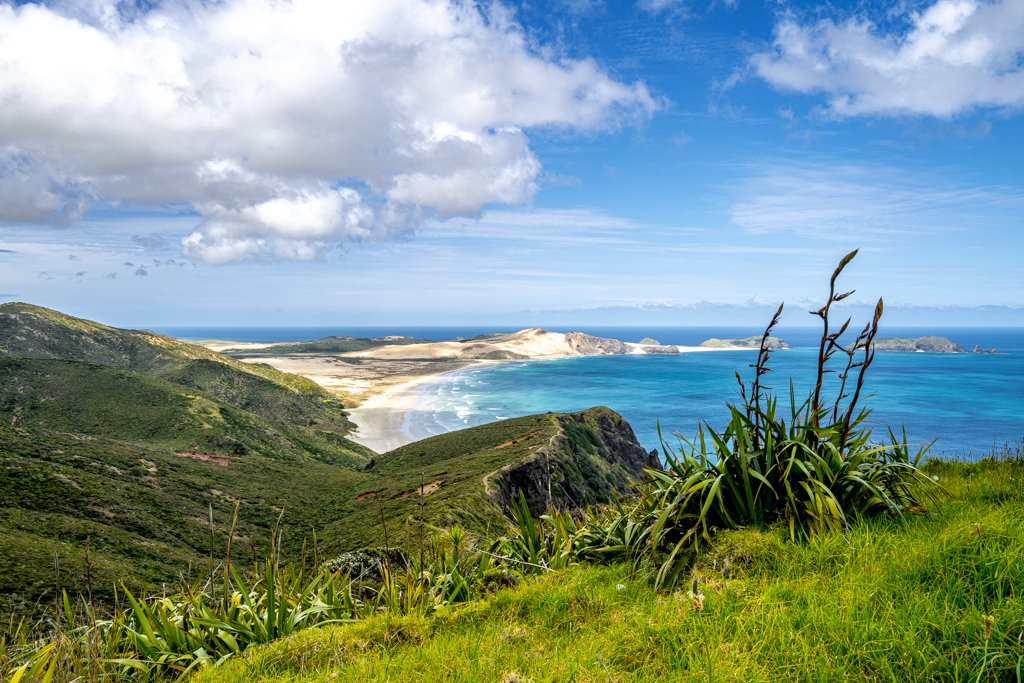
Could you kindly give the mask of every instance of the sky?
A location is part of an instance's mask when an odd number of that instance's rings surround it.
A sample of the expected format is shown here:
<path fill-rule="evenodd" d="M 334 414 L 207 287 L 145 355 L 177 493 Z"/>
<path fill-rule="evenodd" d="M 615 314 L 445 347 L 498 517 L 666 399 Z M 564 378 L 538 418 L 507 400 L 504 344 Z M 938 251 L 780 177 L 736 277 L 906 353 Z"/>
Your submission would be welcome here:
<path fill-rule="evenodd" d="M 827 293 L 828 276 L 844 253 L 861 250 L 842 278 L 857 311 L 884 297 L 890 323 L 1024 325 L 1024 0 L 791 1 L 785 0 L 568 0 L 479 3 L 426 0 L 188 0 L 128 2 L 54 0 L 42 3 L 0 2 L 0 301 L 25 301 L 118 326 L 532 324 L 761 324 L 782 300 L 790 304 L 783 324 L 814 324 L 805 311 Z"/>

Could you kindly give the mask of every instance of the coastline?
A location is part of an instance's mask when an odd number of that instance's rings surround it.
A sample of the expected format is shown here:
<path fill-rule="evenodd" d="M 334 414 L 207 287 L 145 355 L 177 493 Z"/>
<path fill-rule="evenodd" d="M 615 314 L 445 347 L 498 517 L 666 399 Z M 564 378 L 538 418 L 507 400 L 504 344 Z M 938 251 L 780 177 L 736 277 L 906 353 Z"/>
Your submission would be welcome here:
<path fill-rule="evenodd" d="M 436 433 L 423 428 L 424 421 L 419 419 L 417 407 L 429 390 L 453 376 L 484 367 L 511 362 L 527 362 L 550 361 L 581 357 L 572 355 L 550 355 L 512 361 L 508 360 L 472 360 L 467 367 L 419 376 L 372 395 L 356 407 L 348 409 L 349 418 L 358 428 L 346 437 L 378 453 L 385 453 L 400 447 L 447 431 L 442 428 Z M 693 352 L 738 351 L 750 351 L 740 347 L 679 347 L 680 355 Z M 626 356 L 645 355 L 642 350 L 637 349 Z"/>
<path fill-rule="evenodd" d="M 386 390 L 369 398 L 358 407 L 347 410 L 350 419 L 358 428 L 346 437 L 378 453 L 384 453 L 416 441 L 437 435 L 417 427 L 417 420 L 413 419 L 417 405 L 429 389 L 441 383 L 451 376 L 504 361 L 478 360 L 470 366 L 444 372 L 420 376 Z"/>

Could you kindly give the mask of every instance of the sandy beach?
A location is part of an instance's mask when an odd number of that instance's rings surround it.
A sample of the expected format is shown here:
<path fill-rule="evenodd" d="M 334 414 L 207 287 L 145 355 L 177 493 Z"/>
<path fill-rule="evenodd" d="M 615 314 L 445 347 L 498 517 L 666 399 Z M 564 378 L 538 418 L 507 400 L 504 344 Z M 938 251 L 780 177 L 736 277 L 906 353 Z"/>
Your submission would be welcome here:
<path fill-rule="evenodd" d="M 435 435 L 435 433 L 424 431 L 421 425 L 423 421 L 416 419 L 417 405 L 428 390 L 449 375 L 466 370 L 464 369 L 419 377 L 390 388 L 366 401 L 360 406 L 349 411 L 351 420 L 357 425 L 357 430 L 347 437 L 379 453 L 384 453 L 407 444 Z M 497 361 L 476 361 L 473 366 L 489 364 Z"/>

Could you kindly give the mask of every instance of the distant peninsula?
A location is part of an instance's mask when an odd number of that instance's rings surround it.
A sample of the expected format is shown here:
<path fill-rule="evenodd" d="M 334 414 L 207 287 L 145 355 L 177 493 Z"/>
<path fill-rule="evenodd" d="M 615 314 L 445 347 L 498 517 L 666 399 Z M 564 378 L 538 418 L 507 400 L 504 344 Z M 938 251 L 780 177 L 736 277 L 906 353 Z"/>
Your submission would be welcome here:
<path fill-rule="evenodd" d="M 756 335 L 742 339 L 722 339 L 712 338 L 701 343 L 699 347 L 706 348 L 724 349 L 729 348 L 760 349 L 762 341 L 762 336 Z M 770 350 L 783 350 L 792 348 L 788 343 L 777 337 L 770 337 L 767 340 L 766 347 Z"/>
<path fill-rule="evenodd" d="M 909 338 L 897 337 L 876 339 L 874 343 L 875 350 L 882 351 L 905 352 L 952 353 L 968 353 L 964 347 L 944 337 L 932 335 L 927 335 L 916 338 Z M 984 350 L 980 345 L 976 345 L 970 353 L 981 354 L 999 354 L 995 349 Z"/>

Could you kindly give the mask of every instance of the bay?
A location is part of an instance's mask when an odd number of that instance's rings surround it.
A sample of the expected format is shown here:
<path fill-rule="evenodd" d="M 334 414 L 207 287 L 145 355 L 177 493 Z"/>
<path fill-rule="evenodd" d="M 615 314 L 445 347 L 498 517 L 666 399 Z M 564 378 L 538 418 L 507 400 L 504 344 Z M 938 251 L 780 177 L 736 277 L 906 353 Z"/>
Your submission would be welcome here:
<path fill-rule="evenodd" d="M 425 386 L 408 418 L 417 434 L 436 434 L 505 418 L 544 412 L 568 412 L 603 404 L 624 415 L 645 447 L 662 449 L 657 432 L 657 424 L 673 446 L 672 431 L 691 438 L 703 421 L 720 430 L 728 416 L 727 401 L 738 401 L 735 371 L 749 381 L 757 352 L 749 351 L 686 353 L 679 356 L 600 356 L 506 362 L 454 373 Z M 872 410 L 871 420 L 880 439 L 890 427 L 898 433 L 905 426 L 909 441 L 920 444 L 936 439 L 932 452 L 971 459 L 1024 439 L 1024 328 L 884 328 L 879 336 L 917 337 L 928 333 L 946 337 L 970 350 L 977 344 L 1003 352 L 997 355 L 909 353 L 878 353 L 866 377 L 864 405 Z M 338 334 L 373 337 L 395 334 L 441 340 L 509 329 L 473 327 L 323 327 L 203 328 L 160 328 L 153 331 L 182 338 L 264 342 L 300 341 Z M 765 382 L 780 396 L 780 410 L 788 412 L 789 380 L 793 381 L 798 403 L 805 398 L 813 383 L 819 328 L 778 328 L 775 333 L 797 348 L 775 353 Z M 664 344 L 696 345 L 707 338 L 740 338 L 761 333 L 754 327 L 594 327 L 574 330 L 629 341 L 652 337 Z"/>

